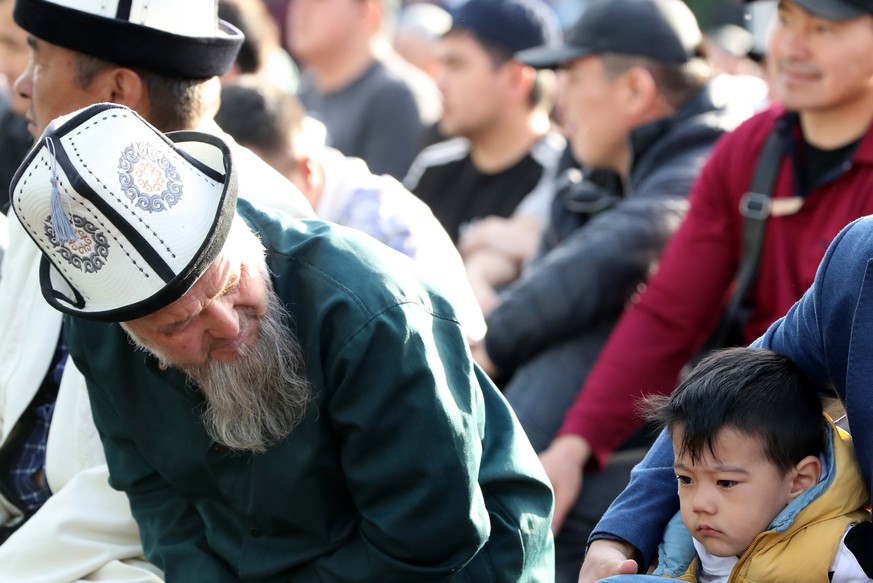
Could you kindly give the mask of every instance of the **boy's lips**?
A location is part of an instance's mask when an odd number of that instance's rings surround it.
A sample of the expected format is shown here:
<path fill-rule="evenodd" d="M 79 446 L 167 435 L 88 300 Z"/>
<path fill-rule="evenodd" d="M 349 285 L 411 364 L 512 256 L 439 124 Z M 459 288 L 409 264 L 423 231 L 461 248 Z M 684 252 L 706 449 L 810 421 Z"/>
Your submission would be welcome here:
<path fill-rule="evenodd" d="M 714 528 L 708 525 L 700 525 L 697 529 L 698 533 L 703 536 L 717 536 L 722 534 L 720 530 Z"/>

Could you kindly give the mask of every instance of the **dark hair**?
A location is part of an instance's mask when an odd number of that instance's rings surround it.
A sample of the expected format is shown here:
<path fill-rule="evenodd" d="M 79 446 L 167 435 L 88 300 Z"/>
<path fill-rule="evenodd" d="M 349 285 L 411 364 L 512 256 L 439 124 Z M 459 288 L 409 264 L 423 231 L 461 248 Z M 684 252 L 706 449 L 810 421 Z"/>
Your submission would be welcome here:
<path fill-rule="evenodd" d="M 217 124 L 241 145 L 254 148 L 269 155 L 284 155 L 292 143 L 292 137 L 302 134 L 304 114 L 302 106 L 293 96 L 276 87 L 262 81 L 240 77 L 239 79 L 225 84 L 221 92 L 221 106 L 215 117 Z M 292 158 L 297 152 L 291 152 Z"/>
<path fill-rule="evenodd" d="M 612 79 L 624 73 L 634 67 L 642 67 L 652 76 L 662 96 L 673 111 L 677 111 L 703 88 L 712 76 L 711 68 L 703 58 L 693 58 L 682 64 L 676 64 L 661 62 L 642 56 L 627 55 L 614 53 L 604 53 L 600 55 L 606 77 Z"/>
<path fill-rule="evenodd" d="M 279 29 L 262 0 L 219 0 L 218 11 L 218 17 L 239 28 L 244 34 L 245 39 L 235 60 L 242 74 L 260 72 L 265 65 L 269 52 L 279 47 L 281 43 Z"/>
<path fill-rule="evenodd" d="M 731 348 L 715 352 L 701 361 L 670 395 L 646 398 L 647 419 L 670 430 L 678 426 L 682 427 L 682 442 L 676 455 L 687 454 L 697 463 L 706 451 L 713 453 L 721 430 L 728 427 L 761 440 L 765 456 L 784 475 L 808 455 L 819 456 L 825 449 L 825 422 L 817 386 L 789 359 L 772 351 L 758 348 Z"/>
<path fill-rule="evenodd" d="M 199 118 L 206 108 L 202 91 L 204 84 L 211 79 L 192 79 L 173 77 L 137 68 L 132 69 L 141 78 L 148 91 L 150 109 L 148 121 L 158 129 L 164 132 L 190 128 Z M 74 77 L 80 88 L 88 88 L 99 73 L 109 68 L 118 66 L 107 61 L 81 53 L 76 53 L 74 61 Z"/>

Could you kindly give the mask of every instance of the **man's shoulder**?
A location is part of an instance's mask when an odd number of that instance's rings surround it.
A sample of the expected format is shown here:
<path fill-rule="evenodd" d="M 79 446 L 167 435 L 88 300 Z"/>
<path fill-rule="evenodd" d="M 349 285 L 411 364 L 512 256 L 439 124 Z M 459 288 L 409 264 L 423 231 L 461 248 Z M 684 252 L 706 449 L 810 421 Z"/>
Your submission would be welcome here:
<path fill-rule="evenodd" d="M 831 243 L 831 253 L 828 264 L 828 270 L 842 269 L 851 272 L 856 272 L 856 275 L 863 275 L 864 271 L 862 267 L 873 258 L 873 216 L 866 216 L 853 221 L 843 228 Z"/>
<path fill-rule="evenodd" d="M 358 230 L 316 219 L 300 221 L 281 213 L 260 208 L 242 201 L 238 207 L 240 213 L 262 240 L 267 250 L 271 269 L 295 295 L 319 297 L 319 293 L 342 294 L 370 310 L 383 309 L 385 305 L 398 302 L 399 297 L 421 299 L 433 291 L 412 260 Z"/>
<path fill-rule="evenodd" d="M 415 163 L 420 165 L 426 169 L 433 169 L 454 162 L 461 160 L 468 156 L 470 152 L 470 145 L 468 140 L 464 138 L 452 138 L 431 145 L 423 149 L 415 159 Z"/>
<path fill-rule="evenodd" d="M 780 105 L 774 105 L 752 116 L 730 131 L 724 132 L 718 140 L 713 151 L 713 156 L 721 158 L 728 157 L 744 164 L 750 164 L 751 171 L 764 143 L 772 132 L 776 130 L 778 121 L 786 115 L 786 111 Z"/>
<path fill-rule="evenodd" d="M 421 71 L 399 58 L 392 55 L 388 55 L 374 61 L 371 66 L 345 88 L 337 93 L 353 93 L 359 97 L 366 94 L 370 100 L 376 98 L 394 100 L 408 98 L 418 99 L 421 95 L 438 96 L 439 92 L 433 80 Z"/>
<path fill-rule="evenodd" d="M 698 139 L 682 144 L 684 136 L 678 133 L 658 148 L 670 162 L 656 165 L 652 172 L 662 174 L 675 171 L 693 181 L 706 164 L 719 173 L 724 181 L 722 185 L 727 193 L 736 191 L 736 197 L 740 197 L 747 187 L 764 144 L 771 132 L 775 131 L 778 120 L 786 114 L 780 106 L 774 106 L 756 114 L 729 131 L 713 128 L 698 135 Z"/>
<path fill-rule="evenodd" d="M 416 190 L 424 175 L 432 176 L 446 174 L 453 175 L 457 164 L 461 163 L 470 155 L 470 142 L 464 138 L 452 138 L 431 145 L 423 149 L 414 159 L 406 176 L 403 181 L 404 186 L 417 194 Z"/>

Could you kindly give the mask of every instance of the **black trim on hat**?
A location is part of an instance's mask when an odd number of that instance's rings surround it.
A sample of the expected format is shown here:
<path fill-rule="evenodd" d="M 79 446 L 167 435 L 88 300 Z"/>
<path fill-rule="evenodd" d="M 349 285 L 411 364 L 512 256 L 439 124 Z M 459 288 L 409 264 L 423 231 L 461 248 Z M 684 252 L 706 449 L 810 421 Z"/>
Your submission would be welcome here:
<path fill-rule="evenodd" d="M 116 12 L 116 19 L 124 20 L 129 21 L 132 4 L 132 0 L 119 0 L 118 6 Z"/>
<path fill-rule="evenodd" d="M 183 149 L 178 148 L 174 148 L 177 153 L 206 176 L 214 181 L 223 183 L 225 180 L 225 176 L 208 165 L 202 162 Z M 197 142 L 210 143 L 203 139 L 204 134 L 200 132 L 187 130 L 181 130 L 177 131 L 169 132 L 165 135 L 174 143 Z"/>
<path fill-rule="evenodd" d="M 238 178 L 229 147 L 224 141 L 214 135 L 189 131 L 175 132 L 165 135 L 152 127 L 156 135 L 187 160 L 194 158 L 176 143 L 198 142 L 210 145 L 221 151 L 225 175 L 198 161 L 191 163 L 211 176 L 218 176 L 216 182 L 221 185 L 212 223 L 200 247 L 192 256 L 188 264 L 174 274 L 169 266 L 170 276 L 158 274 L 168 283 L 153 295 L 140 301 L 108 310 L 88 311 L 87 301 L 54 264 L 44 250 L 40 266 L 40 287 L 45 300 L 58 311 L 85 319 L 116 322 L 133 320 L 155 312 L 182 297 L 212 264 L 222 251 L 235 216 L 238 193 Z M 155 259 L 165 265 L 149 244 L 117 212 L 106 206 L 102 198 L 93 191 L 75 170 L 59 138 L 81 128 L 82 123 L 111 109 L 122 110 L 117 114 L 109 112 L 113 116 L 124 114 L 132 115 L 148 125 L 138 114 L 120 104 L 95 104 L 67 120 L 56 132 L 48 131 L 44 136 L 56 138 L 55 159 L 72 187 L 91 203 L 137 250 L 146 262 L 155 268 Z M 42 138 L 28 154 L 13 179 L 10 190 L 13 195 L 12 210 L 19 213 L 14 194 L 20 181 L 36 156 L 47 148 Z M 73 299 L 52 286 L 53 276 L 65 282 L 71 291 Z M 41 249 L 43 247 L 29 228 L 25 228 L 28 234 Z M 75 181 L 68 179 L 71 175 L 76 177 Z"/>
<path fill-rule="evenodd" d="M 236 211 L 238 184 L 236 169 L 232 162 L 231 153 L 226 143 L 216 136 L 194 132 L 173 132 L 184 134 L 187 139 L 181 141 L 191 141 L 195 137 L 201 142 L 216 146 L 222 151 L 227 180 L 224 184 L 213 224 L 202 245 L 194 255 L 190 263 L 178 272 L 175 278 L 155 294 L 139 302 L 100 312 L 90 312 L 52 301 L 53 296 L 46 295 L 46 281 L 50 282 L 49 275 L 40 278 L 43 286 L 43 295 L 50 304 L 60 311 L 86 319 L 117 322 L 134 320 L 153 313 L 182 297 L 211 265 L 221 252 L 228 236 Z"/>
<path fill-rule="evenodd" d="M 64 313 L 77 314 L 86 307 L 85 299 L 56 266 L 51 262 L 46 254 L 42 252 L 39 267 L 40 286 L 44 298 L 50 306 Z M 74 294 L 74 300 L 68 297 L 53 287 L 51 276 L 52 272 L 58 274 L 67 284 Z"/>
<path fill-rule="evenodd" d="M 120 108 L 118 104 L 103 102 L 94 105 L 80 111 L 75 115 L 66 120 L 59 128 L 53 130 L 50 137 L 54 137 L 58 139 L 63 138 L 71 132 L 81 130 L 81 125 L 86 119 L 90 119 L 107 110 L 113 110 L 117 112 L 111 115 L 115 117 L 120 114 L 129 113 L 134 113 L 132 110 Z M 40 141 L 46 137 L 45 132 Z"/>
<path fill-rule="evenodd" d="M 210 134 L 198 134 L 198 141 L 213 145 L 222 150 L 227 179 L 221 193 L 221 199 L 216 209 L 217 214 L 201 248 L 195 253 L 191 262 L 179 272 L 176 278 L 154 295 L 140 302 L 98 314 L 77 312 L 83 318 L 108 321 L 129 321 L 148 315 L 170 304 L 183 296 L 209 267 L 222 251 L 235 216 L 238 190 L 238 181 L 236 169 L 232 162 L 231 153 L 226 143 L 219 138 Z M 193 132 L 176 132 L 187 134 L 190 142 Z"/>
<path fill-rule="evenodd" d="M 93 190 L 86 180 L 82 179 L 70 159 L 61 140 L 57 140 L 55 147 L 55 157 L 59 167 L 65 175 L 73 190 L 89 201 L 131 245 L 155 273 L 166 282 L 171 281 L 176 275 L 174 271 L 155 250 L 153 246 L 134 228 L 131 228 L 129 220 L 123 217 L 116 211 L 99 195 Z"/>
<path fill-rule="evenodd" d="M 122 20 L 102 17 L 42 0 L 16 0 L 13 16 L 19 26 L 36 37 L 59 46 L 126 67 L 140 68 L 166 75 L 194 79 L 218 76 L 230 70 L 244 39 L 243 34 L 235 27 L 224 21 L 219 21 L 219 30 L 227 36 L 191 37 L 175 34 Z"/>

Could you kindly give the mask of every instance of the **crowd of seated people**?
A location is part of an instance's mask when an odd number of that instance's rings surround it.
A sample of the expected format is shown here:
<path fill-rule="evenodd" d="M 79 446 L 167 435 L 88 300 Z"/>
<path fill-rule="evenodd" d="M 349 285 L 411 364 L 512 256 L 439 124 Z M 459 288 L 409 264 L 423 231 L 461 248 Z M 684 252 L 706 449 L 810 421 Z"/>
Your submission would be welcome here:
<path fill-rule="evenodd" d="M 717 544 L 716 511 L 689 507 L 690 467 L 719 472 L 719 439 L 690 443 L 680 420 L 664 418 L 668 395 L 685 387 L 711 351 L 755 343 L 795 359 L 801 373 L 831 389 L 847 413 L 853 441 L 830 421 L 822 425 L 829 449 L 815 451 L 814 475 L 767 516 L 787 556 L 809 555 L 808 572 L 873 579 L 873 564 L 856 550 L 873 543 L 867 510 L 858 511 L 815 552 L 792 533 L 794 507 L 812 507 L 804 492 L 833 491 L 834 470 L 857 458 L 860 484 L 872 485 L 873 453 L 853 377 L 830 364 L 845 359 L 862 318 L 863 287 L 821 331 L 829 249 L 856 220 L 873 212 L 866 189 L 873 186 L 873 61 L 873 2 L 866 0 L 586 0 L 577 11 L 556 0 L 220 0 L 214 8 L 154 0 L 151 7 L 120 1 L 91 6 L 72 0 L 0 0 L 0 327 L 0 581 L 161 581 L 200 573 L 205 580 L 340 580 L 481 579 L 485 561 L 508 561 L 511 553 L 476 531 L 476 547 L 457 555 L 455 545 L 400 543 L 398 533 L 415 533 L 406 504 L 433 519 L 426 497 L 439 489 L 409 461 L 377 467 L 424 410 L 441 416 L 430 448 L 452 449 L 445 475 L 468 478 L 462 498 L 474 529 L 515 530 L 533 562 L 517 571 L 495 566 L 494 580 L 590 582 L 656 574 L 724 582 L 745 564 L 796 573 L 783 556 Z M 64 116 L 101 102 L 122 105 L 185 151 L 182 131 L 209 134 L 227 146 L 240 186 L 236 212 L 266 244 L 267 285 L 292 306 L 293 330 L 310 330 L 303 305 L 326 314 L 319 332 L 298 340 L 316 414 L 248 455 L 270 459 L 299 433 L 336 458 L 265 479 L 337 478 L 312 500 L 337 489 L 338 510 L 320 518 L 314 501 L 303 526 L 256 524 L 258 501 L 178 496 L 189 505 L 175 516 L 152 492 L 181 492 L 152 453 L 113 424 L 118 408 L 92 345 L 111 347 L 115 336 L 139 343 L 129 323 L 164 315 L 168 305 L 94 315 L 67 301 L 60 279 L 79 297 L 77 274 L 50 271 L 52 248 L 42 248 L 23 205 L 39 167 L 52 174 L 44 231 L 54 246 L 68 245 L 88 229 L 83 221 L 60 225 L 81 194 L 59 125 L 78 123 Z M 376 276 L 346 288 L 364 312 L 389 289 L 399 306 L 427 304 L 428 310 L 399 322 L 386 311 L 371 314 L 360 335 L 327 324 L 361 322 L 324 291 L 322 279 L 340 286 L 363 266 Z M 274 254 L 320 269 L 318 298 L 284 289 Z M 388 391 L 386 377 L 411 384 L 350 413 L 341 408 L 353 390 Z M 144 344 L 159 374 L 180 372 L 185 391 L 198 388 L 195 373 Z M 298 246 L 279 252 L 273 222 L 302 235 Z M 509 489 L 503 504 L 487 484 L 529 481 L 530 497 Z M 363 339 L 373 339 L 407 341 L 401 354 L 382 354 Z M 531 524 L 508 522 L 525 503 L 544 511 Z M 283 562 L 271 554 L 290 542 L 313 545 Z M 206 269 L 185 283 L 174 301 L 195 297 Z M 363 351 L 353 359 L 332 353 L 339 338 Z M 189 151 L 206 177 L 224 171 L 203 161 L 201 148 Z M 321 263 L 335 254 L 350 264 L 339 275 Z M 704 534 L 681 530 L 709 512 Z M 212 432 L 211 454 L 234 450 Z M 735 477 L 714 480 L 721 492 L 743 484 Z M 227 485 L 224 465 L 212 475 L 216 492 Z M 165 343 L 187 325 L 160 327 Z M 209 302 L 237 294 L 230 283 Z M 676 538 L 686 542 L 684 552 L 663 546 Z M 112 161 L 111 175 L 122 177 L 124 162 Z M 445 321 L 457 321 L 457 335 L 445 331 Z M 421 491 L 417 505 L 401 489 Z M 230 515 L 249 503 L 251 516 Z"/>

